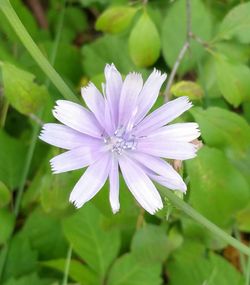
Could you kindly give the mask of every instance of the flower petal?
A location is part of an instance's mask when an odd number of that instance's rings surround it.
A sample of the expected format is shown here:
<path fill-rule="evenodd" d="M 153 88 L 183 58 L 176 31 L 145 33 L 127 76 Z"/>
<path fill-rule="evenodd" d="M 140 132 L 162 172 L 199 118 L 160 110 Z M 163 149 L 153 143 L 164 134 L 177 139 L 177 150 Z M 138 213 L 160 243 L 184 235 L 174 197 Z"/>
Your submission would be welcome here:
<path fill-rule="evenodd" d="M 182 189 L 176 184 L 176 181 L 172 180 L 162 176 L 157 175 L 150 173 L 148 173 L 148 176 L 157 183 L 163 186 L 173 190 L 179 190 L 184 193 L 186 192 L 186 187 Z"/>
<path fill-rule="evenodd" d="M 119 126 L 125 126 L 131 119 L 131 117 L 135 117 L 137 110 L 137 104 L 138 96 L 142 88 L 143 84 L 143 80 L 141 74 L 135 73 L 132 73 L 128 74 L 124 81 L 122 88 L 119 106 Z"/>
<path fill-rule="evenodd" d="M 180 190 L 184 192 L 187 190 L 186 185 L 183 180 L 181 176 L 177 173 L 171 165 L 163 159 L 146 154 L 142 153 L 134 152 L 131 154 L 129 154 L 130 158 L 135 160 L 146 168 L 150 170 L 151 171 L 146 173 L 154 179 L 159 177 L 158 181 L 164 181 L 165 185 L 164 186 L 168 185 L 167 187 L 174 190 Z"/>
<path fill-rule="evenodd" d="M 68 127 L 64 125 L 53 123 L 43 124 L 43 128 L 39 137 L 42 140 L 52 145 L 65 149 L 71 149 L 76 148 L 82 146 L 86 146 L 90 144 L 100 143 L 100 140 L 87 135 L 83 134 Z"/>
<path fill-rule="evenodd" d="M 110 169 L 110 154 L 106 152 L 103 156 L 94 163 L 88 167 L 83 175 L 77 183 L 74 188 L 70 195 L 70 202 L 71 202 L 78 208 L 79 208 L 88 201 L 93 198 L 96 194 L 103 186 L 104 185 L 109 173 Z"/>
<path fill-rule="evenodd" d="M 149 139 L 162 140 L 166 141 L 166 140 L 170 141 L 183 142 L 190 142 L 199 137 L 200 135 L 199 127 L 197 123 L 178 123 L 170 125 L 160 128 L 146 137 Z"/>
<path fill-rule="evenodd" d="M 103 126 L 104 120 L 104 115 L 103 111 L 105 107 L 105 104 L 104 99 L 102 95 L 93 83 L 91 83 L 86 87 L 81 88 L 81 94 L 87 106 L 94 114 L 97 120 L 100 124 L 102 126 Z"/>
<path fill-rule="evenodd" d="M 159 70 L 154 69 L 154 70 L 150 75 L 144 85 L 141 92 L 140 93 L 138 99 L 138 113 L 137 111 L 135 122 L 137 123 L 141 121 L 145 116 L 154 104 L 158 96 L 161 87 L 164 81 L 166 80 L 167 76 L 166 74 L 161 74 Z"/>
<path fill-rule="evenodd" d="M 52 171 L 55 173 L 60 173 L 74 170 L 83 168 L 91 164 L 97 160 L 101 155 L 104 151 L 104 149 L 99 145 L 100 146 L 95 146 L 89 145 L 91 146 L 84 146 L 73 149 L 56 156 L 50 160 Z"/>
<path fill-rule="evenodd" d="M 135 127 L 134 135 L 139 136 L 144 136 L 149 134 L 153 131 L 165 125 L 179 116 L 184 112 L 191 108 L 193 103 L 189 102 L 188 97 L 184 96 L 176 99 L 165 104 L 150 114 L 138 124 L 136 128 Z"/>
<path fill-rule="evenodd" d="M 141 206 L 147 211 L 151 214 L 154 214 L 157 210 L 162 208 L 163 206 L 161 198 L 157 190 L 152 182 L 142 169 L 137 164 L 127 157 L 123 155 L 119 157 L 119 164 L 125 181 L 129 189 L 136 199 Z"/>
<path fill-rule="evenodd" d="M 123 83 L 121 75 L 117 70 L 114 64 L 109 65 L 107 64 L 105 68 L 106 87 L 105 87 L 108 106 L 111 113 L 112 119 L 115 123 L 115 127 L 117 128 L 118 121 L 119 107 L 120 96 L 122 87 L 122 83 Z"/>
<path fill-rule="evenodd" d="M 155 156 L 171 159 L 175 159 L 184 160 L 192 158 L 194 158 L 196 155 L 197 148 L 194 144 L 186 142 L 177 142 L 169 141 L 155 140 L 144 138 L 139 140 L 138 141 L 137 146 L 137 150 L 141 152 L 149 154 Z"/>
<path fill-rule="evenodd" d="M 109 179 L 110 191 L 109 198 L 111 206 L 113 213 L 117 213 L 118 212 L 120 208 L 119 197 L 119 180 L 118 161 L 114 154 L 111 159 L 111 163 L 109 175 Z"/>
<path fill-rule="evenodd" d="M 53 112 L 54 117 L 61 122 L 66 125 L 80 132 L 91 136 L 100 138 L 102 134 L 102 130 L 93 114 L 86 109 L 80 105 L 69 101 L 63 100 L 60 100 L 56 101 L 57 104 L 54 109 Z"/>
<path fill-rule="evenodd" d="M 107 134 L 111 136 L 112 135 L 113 135 L 117 127 L 116 128 L 117 123 L 112 119 L 112 116 L 109 105 L 108 104 L 107 99 L 105 99 L 105 107 L 103 111 L 104 113 L 104 118 L 105 130 Z"/>

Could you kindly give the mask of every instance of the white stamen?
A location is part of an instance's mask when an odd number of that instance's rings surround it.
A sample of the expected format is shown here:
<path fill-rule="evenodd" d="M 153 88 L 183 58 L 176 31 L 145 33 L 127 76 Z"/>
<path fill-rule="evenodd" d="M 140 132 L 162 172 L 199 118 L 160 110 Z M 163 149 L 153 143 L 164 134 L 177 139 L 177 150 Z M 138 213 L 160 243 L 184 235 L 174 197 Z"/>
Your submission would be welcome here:
<path fill-rule="evenodd" d="M 124 133 L 124 129 L 122 128 L 120 128 L 116 130 L 113 136 L 108 137 L 104 138 L 104 143 L 110 147 L 108 148 L 112 151 L 110 152 L 115 152 L 120 155 L 121 155 L 124 150 L 135 150 L 136 148 L 137 143 L 134 137 L 130 138 L 126 138 L 125 134 Z"/>

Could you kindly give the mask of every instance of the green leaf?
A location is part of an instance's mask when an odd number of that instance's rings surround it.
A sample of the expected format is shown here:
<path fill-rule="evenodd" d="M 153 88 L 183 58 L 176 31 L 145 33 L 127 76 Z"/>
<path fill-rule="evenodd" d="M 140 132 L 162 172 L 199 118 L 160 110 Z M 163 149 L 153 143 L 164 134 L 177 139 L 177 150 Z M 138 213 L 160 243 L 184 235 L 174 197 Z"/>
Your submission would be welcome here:
<path fill-rule="evenodd" d="M 237 151 L 238 153 L 242 152 L 242 156 L 244 156 L 245 152 L 248 148 L 250 141 L 250 127 L 246 121 L 242 117 L 235 113 L 231 112 L 227 110 L 216 107 L 211 107 L 205 110 L 197 107 L 192 109 L 191 112 L 195 119 L 198 123 L 201 129 L 201 133 L 202 137 L 209 146 L 212 146 L 225 149 L 229 149 Z"/>
<path fill-rule="evenodd" d="M 79 9 L 79 7 L 71 5 L 68 5 L 65 10 L 65 14 L 63 24 L 63 31 L 61 35 L 60 41 L 64 44 L 66 43 L 70 43 L 69 48 L 73 48 L 71 43 L 76 39 L 77 35 L 78 35 L 84 32 L 88 27 L 87 15 L 83 9 Z M 50 8 L 48 11 L 48 15 L 47 15 L 49 22 L 49 26 L 54 33 L 55 34 L 57 33 L 58 25 L 58 15 L 62 11 L 58 9 L 59 3 L 56 1 L 50 3 Z M 59 48 L 58 53 L 62 52 L 63 51 Z M 63 52 L 68 52 L 64 48 Z M 61 9 L 62 7 L 64 5 L 61 5 Z M 69 61 L 66 62 L 70 63 Z"/>
<path fill-rule="evenodd" d="M 26 151 L 27 149 L 22 142 L 10 137 L 4 131 L 0 130 L 0 162 L 1 160 L 0 167 L 0 179 L 8 188 L 12 190 L 19 185 L 20 182 L 26 155 Z"/>
<path fill-rule="evenodd" d="M 99 4 L 104 4 L 102 5 L 106 4 L 106 5 L 111 1 L 109 0 L 80 0 L 80 4 L 84 7 L 88 7 L 98 3 Z"/>
<path fill-rule="evenodd" d="M 219 108 L 215 107 L 211 107 L 206 110 L 202 110 L 201 108 L 193 108 L 191 112 L 195 119 L 198 123 L 200 127 L 201 131 L 201 135 L 207 145 L 214 147 L 217 147 L 223 149 L 228 158 L 232 161 L 235 166 L 244 174 L 249 183 L 250 183 L 249 171 L 250 167 L 250 127 L 246 121 L 242 117 L 235 113 Z"/>
<path fill-rule="evenodd" d="M 55 210 L 60 211 L 66 210 L 70 204 L 69 201 L 69 195 L 73 188 L 79 178 L 78 172 L 74 172 L 64 173 L 58 176 L 51 174 L 49 169 L 49 173 L 45 173 L 42 180 L 42 184 L 40 188 L 41 199 L 41 203 L 44 210 L 49 213 L 55 211 Z"/>
<path fill-rule="evenodd" d="M 55 152 L 50 152 L 48 156 L 46 156 L 44 162 L 36 174 L 34 178 L 25 192 L 22 199 L 22 208 L 25 208 L 39 200 L 41 201 L 41 205 L 46 213 L 61 214 L 66 211 L 70 204 L 68 200 L 70 192 L 75 184 L 78 180 L 80 176 L 78 171 L 71 172 L 65 173 L 58 175 L 52 175 L 50 167 L 48 163 L 49 159 L 54 155 L 58 154 L 58 150 Z"/>
<path fill-rule="evenodd" d="M 77 85 L 82 75 L 82 69 L 80 64 L 79 63 L 81 55 L 79 49 L 74 46 L 71 44 L 66 43 L 62 42 L 63 43 L 59 43 L 58 51 L 55 58 L 55 62 L 54 65 L 55 69 L 60 71 L 60 74 L 66 82 L 70 82 L 70 84 Z M 43 46 L 46 50 L 49 56 L 50 52 L 53 48 L 54 43 L 52 42 L 47 42 L 43 44 Z"/>
<path fill-rule="evenodd" d="M 178 55 L 186 40 L 186 0 L 177 0 L 172 3 L 168 10 L 163 23 L 162 32 L 162 40 L 163 54 L 164 58 L 168 65 L 172 68 L 178 56 Z M 201 0 L 193 0 L 191 4 L 191 10 L 192 30 L 194 34 L 202 38 L 203 40 L 208 41 L 211 36 L 212 26 L 211 17 L 208 11 L 204 5 Z M 181 64 L 179 69 L 179 73 L 183 73 L 189 70 L 191 70 L 204 55 L 205 53 L 204 47 L 203 47 L 198 43 L 192 40 L 191 45 L 191 53 L 187 52 Z"/>
<path fill-rule="evenodd" d="M 250 204 L 248 204 L 247 207 L 242 210 L 237 214 L 236 219 L 237 219 L 237 223 L 239 230 L 243 231 L 244 232 L 250 232 Z"/>
<path fill-rule="evenodd" d="M 198 153 L 197 157 L 194 159 L 186 161 L 187 170 L 190 178 L 190 187 L 191 187 L 189 199 L 189 203 L 202 214 L 213 222 L 220 226 L 225 228 L 232 225 L 233 218 L 238 211 L 245 207 L 250 196 L 248 185 L 242 174 L 235 168 L 221 151 L 217 149 L 213 149 L 205 146 Z"/>
<path fill-rule="evenodd" d="M 133 7 L 125 6 L 115 6 L 109 8 L 102 13 L 97 20 L 95 27 L 96 27 L 96 30 L 101 31 L 108 33 L 114 34 L 119 33 L 123 31 L 128 27 L 132 20 L 137 10 Z"/>
<path fill-rule="evenodd" d="M 19 277 L 23 275 L 28 274 L 32 272 L 37 269 L 37 253 L 31 249 L 29 242 L 25 237 L 20 234 L 17 234 L 11 241 L 5 267 L 3 279 L 6 280 L 13 277 Z M 0 262 L 1 264 L 1 259 Z"/>
<path fill-rule="evenodd" d="M 69 272 L 69 276 L 75 281 L 80 284 L 89 285 L 94 285 L 98 284 L 98 280 L 96 275 L 85 265 L 76 260 L 72 259 L 71 258 Z M 55 260 L 51 260 L 43 262 L 42 261 L 42 265 L 51 268 L 58 270 L 63 273 L 64 273 L 66 260 L 64 259 L 57 259 Z"/>
<path fill-rule="evenodd" d="M 250 25 L 250 16 L 249 18 L 250 10 L 250 4 L 248 1 L 247 3 L 243 3 L 238 5 L 231 10 L 230 11 L 223 20 L 220 26 L 219 32 L 215 38 L 218 39 L 226 39 L 226 40 L 230 39 L 234 37 L 238 40 L 243 43 L 250 43 L 250 37 L 249 33 Z"/>
<path fill-rule="evenodd" d="M 140 17 L 138 21 L 133 28 L 130 35 L 129 40 L 129 49 L 131 57 L 133 61 L 137 66 L 141 67 L 145 67 L 150 66 L 156 62 L 160 55 L 161 43 L 159 34 L 155 25 L 148 14 L 145 11 Z"/>
<path fill-rule="evenodd" d="M 21 69 L 20 69 L 13 65 L 8 63 L 4 63 L 2 67 L 2 71 L 4 90 L 5 95 L 8 99 L 11 105 L 21 113 L 26 115 L 29 114 L 34 113 L 37 111 L 46 103 L 48 96 L 47 90 L 44 86 L 40 86 L 34 82 L 35 76 L 32 74 Z"/>
<path fill-rule="evenodd" d="M 170 281 L 169 285 L 182 285 L 185 279 L 185 285 L 213 285 L 217 284 L 224 285 L 232 284 L 237 285 L 244 285 L 244 280 L 242 276 L 233 266 L 220 256 L 211 252 L 207 253 L 205 247 L 197 243 L 195 244 L 190 242 L 184 244 L 182 248 L 174 253 L 173 258 L 169 261 L 167 266 L 168 274 Z"/>
<path fill-rule="evenodd" d="M 24 5 L 21 0 L 16 0 L 11 3 L 22 23 L 28 31 L 32 38 L 37 38 L 41 36 L 41 30 L 39 31 L 36 19 L 28 8 L 27 5 Z M 18 38 L 17 36 L 6 19 L 4 15 L 3 17 L 2 11 L 0 11 L 0 28 L 8 37 L 11 41 L 17 45 L 18 45 Z"/>
<path fill-rule="evenodd" d="M 68 246 L 67 242 L 64 237 L 60 221 L 60 219 L 46 214 L 40 209 L 37 209 L 32 212 L 29 215 L 21 232 L 23 237 L 29 240 L 31 246 L 33 250 L 36 250 L 39 254 L 39 259 L 42 260 L 52 258 L 58 258 L 66 255 Z"/>
<path fill-rule="evenodd" d="M 135 234 L 132 240 L 131 249 L 135 257 L 142 262 L 152 263 L 162 262 L 166 259 L 171 250 L 171 244 L 168 240 L 165 230 L 159 226 L 147 224 L 147 225 L 138 230 Z"/>
<path fill-rule="evenodd" d="M 105 231 L 101 226 L 101 222 L 102 216 L 98 210 L 91 204 L 87 204 L 79 210 L 73 215 L 63 221 L 64 231 L 67 239 L 72 245 L 75 252 L 98 274 L 100 279 L 103 280 L 108 269 L 111 264 L 114 260 L 118 253 L 120 246 L 120 239 L 119 232 L 114 230 L 112 231 Z"/>
<path fill-rule="evenodd" d="M 16 278 L 12 278 L 7 281 L 4 285 L 28 285 L 26 284 L 35 285 L 52 285 L 52 280 L 46 279 L 40 279 L 37 274 L 38 273 L 31 273 L 33 274 L 23 276 L 17 279 Z"/>
<path fill-rule="evenodd" d="M 0 182 L 0 208 L 2 208 L 9 204 L 9 203 L 11 200 L 11 195 L 9 190 L 6 186 L 1 180 Z"/>
<path fill-rule="evenodd" d="M 250 71 L 249 67 L 243 64 L 231 62 L 230 60 L 223 56 L 215 56 L 215 68 L 217 80 L 217 83 L 222 94 L 225 99 L 231 104 L 235 107 L 239 106 L 244 100 L 250 100 L 250 87 L 249 83 L 250 79 Z"/>
<path fill-rule="evenodd" d="M 198 83 L 200 83 L 204 90 L 207 97 L 212 98 L 212 99 L 217 98 L 221 98 L 221 92 L 219 91 L 219 87 L 218 87 L 216 74 L 215 69 L 215 63 L 214 58 L 210 57 L 206 59 L 204 63 L 200 64 L 198 70 L 199 75 L 198 79 Z"/>
<path fill-rule="evenodd" d="M 107 285 L 133 285 L 137 284 L 150 285 L 158 285 L 162 284 L 161 275 L 161 263 L 156 263 L 146 264 L 139 261 L 131 254 L 127 254 L 118 259 L 117 259 L 110 271 L 107 283 Z"/>
<path fill-rule="evenodd" d="M 15 218 L 13 214 L 7 209 L 0 209 L 0 244 L 3 244 L 8 240 L 12 233 L 14 228 L 15 222 Z"/>
<path fill-rule="evenodd" d="M 178 97 L 183 96 L 187 96 L 192 100 L 199 100 L 204 96 L 204 92 L 201 86 L 197 83 L 190 81 L 181 81 L 171 86 L 171 92 L 174 96 Z"/>
<path fill-rule="evenodd" d="M 103 74 L 104 67 L 108 63 L 114 63 L 119 71 L 125 74 L 129 72 L 134 66 L 129 56 L 127 45 L 127 39 L 123 37 L 117 36 L 106 35 L 89 44 L 84 45 L 82 49 L 83 61 L 83 67 L 86 74 L 91 77 L 95 76 L 99 74 Z"/>

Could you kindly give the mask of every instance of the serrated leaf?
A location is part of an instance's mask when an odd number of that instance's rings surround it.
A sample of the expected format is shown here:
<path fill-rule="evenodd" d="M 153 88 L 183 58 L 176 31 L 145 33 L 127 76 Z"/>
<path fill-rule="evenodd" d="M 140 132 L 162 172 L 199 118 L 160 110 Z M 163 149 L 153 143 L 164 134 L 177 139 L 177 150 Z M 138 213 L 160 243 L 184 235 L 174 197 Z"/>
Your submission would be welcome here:
<path fill-rule="evenodd" d="M 100 280 L 103 280 L 108 269 L 111 264 L 114 260 L 118 253 L 120 246 L 120 239 L 119 232 L 115 230 L 111 231 L 105 231 L 101 226 L 101 221 L 102 215 L 93 205 L 89 204 L 85 205 L 73 215 L 63 221 L 63 226 L 66 237 L 72 245 L 75 252 L 97 273 Z"/>
<path fill-rule="evenodd" d="M 250 87 L 249 83 L 250 79 L 250 71 L 249 67 L 243 64 L 231 62 L 229 59 L 223 56 L 215 56 L 215 68 L 217 80 L 217 83 L 222 94 L 225 99 L 231 104 L 235 107 L 239 106 L 244 100 L 250 100 Z"/>
<path fill-rule="evenodd" d="M 168 240 L 165 230 L 159 226 L 147 224 L 136 232 L 132 240 L 131 249 L 135 257 L 139 260 L 143 262 L 151 263 L 162 262 L 166 259 L 172 248 L 171 244 Z M 154 246 L 157 244 L 157 247 Z"/>
<path fill-rule="evenodd" d="M 137 10 L 135 8 L 127 6 L 115 6 L 109 8 L 102 13 L 97 20 L 95 27 L 96 27 L 96 30 L 101 31 L 108 33 L 114 34 L 119 33 L 123 31 L 128 27 L 132 20 Z"/>
<path fill-rule="evenodd" d="M 177 59 L 178 55 L 186 40 L 186 0 L 177 0 L 172 2 L 168 10 L 164 20 L 162 24 L 162 42 L 163 54 L 164 58 L 168 65 L 172 68 L 174 64 Z M 200 36 L 203 40 L 208 41 L 211 37 L 212 29 L 212 25 L 211 16 L 208 9 L 205 6 L 201 0 L 192 0 L 191 7 L 191 12 L 192 30 L 195 35 Z M 206 51 L 204 49 L 198 42 L 192 41 L 190 47 L 191 52 L 187 52 L 179 68 L 179 73 L 183 73 L 193 68 L 201 58 L 205 55 Z"/>
<path fill-rule="evenodd" d="M 248 185 L 242 174 L 234 167 L 223 153 L 223 152 L 217 149 L 210 148 L 205 146 L 198 153 L 197 157 L 194 159 L 186 161 L 187 170 L 190 180 L 190 187 L 191 187 L 189 199 L 189 203 L 196 209 L 206 217 L 218 225 L 225 228 L 231 226 L 233 221 L 233 218 L 237 212 L 245 207 L 250 196 Z"/>
<path fill-rule="evenodd" d="M 98 280 L 96 275 L 85 265 L 76 260 L 72 259 L 71 260 L 70 262 L 69 275 L 72 279 L 80 284 L 89 285 L 94 285 L 98 284 Z M 43 262 L 42 263 L 43 266 L 49 267 L 60 271 L 60 272 L 64 273 L 65 269 L 65 263 L 68 261 L 64 259 L 57 259 L 55 260 L 50 260 Z"/>
<path fill-rule="evenodd" d="M 162 284 L 161 275 L 161 264 L 156 262 L 151 264 L 147 265 L 139 261 L 135 258 L 133 254 L 127 254 L 117 259 L 110 271 L 107 283 L 107 285 L 133 285 L 137 284 L 150 285 L 158 285 Z"/>
<path fill-rule="evenodd" d="M 171 93 L 176 97 L 187 96 L 192 100 L 199 100 L 204 96 L 204 92 L 201 86 L 197 83 L 190 81 L 181 81 L 177 83 L 172 85 L 171 89 Z"/>
<path fill-rule="evenodd" d="M 145 11 L 140 17 L 138 21 L 133 28 L 130 35 L 129 40 L 129 49 L 131 57 L 133 61 L 136 65 L 140 67 L 144 67 L 151 66 L 158 59 L 160 55 L 161 43 L 158 31 L 154 23 L 148 14 Z"/>
<path fill-rule="evenodd" d="M 40 86 L 34 82 L 35 76 L 32 74 L 17 67 L 13 65 L 8 63 L 4 63 L 2 67 L 2 73 L 4 89 L 4 94 L 8 99 L 11 105 L 21 113 L 26 115 L 37 112 L 46 102 L 48 98 L 48 94 L 45 86 Z"/>
<path fill-rule="evenodd" d="M 218 33 L 216 37 L 216 39 L 226 39 L 226 40 L 230 39 L 234 37 L 238 39 L 240 42 L 245 43 L 250 43 L 250 36 L 249 32 L 250 26 L 250 16 L 249 18 L 250 10 L 250 2 L 245 2 L 247 3 L 243 3 L 236 6 L 231 10 L 229 12 L 225 17 L 222 22 Z"/>
<path fill-rule="evenodd" d="M 0 208 L 4 207 L 9 204 L 9 203 L 11 199 L 11 195 L 10 191 L 5 184 L 1 181 L 0 182 Z"/>

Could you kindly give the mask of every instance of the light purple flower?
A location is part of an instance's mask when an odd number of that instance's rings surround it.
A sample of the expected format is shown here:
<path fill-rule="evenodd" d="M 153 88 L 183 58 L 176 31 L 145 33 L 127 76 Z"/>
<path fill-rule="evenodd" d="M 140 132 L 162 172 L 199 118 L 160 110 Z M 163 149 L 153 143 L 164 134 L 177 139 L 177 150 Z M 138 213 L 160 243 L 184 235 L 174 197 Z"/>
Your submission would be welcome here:
<path fill-rule="evenodd" d="M 59 100 L 53 111 L 54 117 L 63 124 L 48 123 L 44 125 L 40 137 L 44 141 L 50 144 L 68 150 L 53 158 L 51 164 L 53 172 L 58 173 L 79 169 L 89 166 L 75 186 L 70 196 L 70 201 L 78 208 L 94 197 L 108 178 L 110 187 L 109 198 L 113 213 L 119 212 L 119 169 L 120 169 L 128 188 L 141 206 L 147 211 L 152 214 L 163 207 L 161 198 L 152 180 L 173 190 L 186 191 L 186 186 L 181 177 L 164 158 L 183 160 L 193 158 L 196 154 L 196 146 L 190 142 L 200 135 L 197 123 L 178 123 L 166 126 L 171 121 L 178 117 L 192 106 L 187 97 L 181 97 L 165 104 L 148 115 L 147 114 L 156 101 L 159 91 L 166 78 L 166 74 L 162 74 L 155 69 L 144 84 L 141 74 L 131 73 L 127 75 L 124 81 L 113 64 L 105 66 L 105 73 L 106 83 L 103 87 L 104 97 L 92 83 L 82 89 L 82 96 L 88 108 L 69 101 Z"/>

